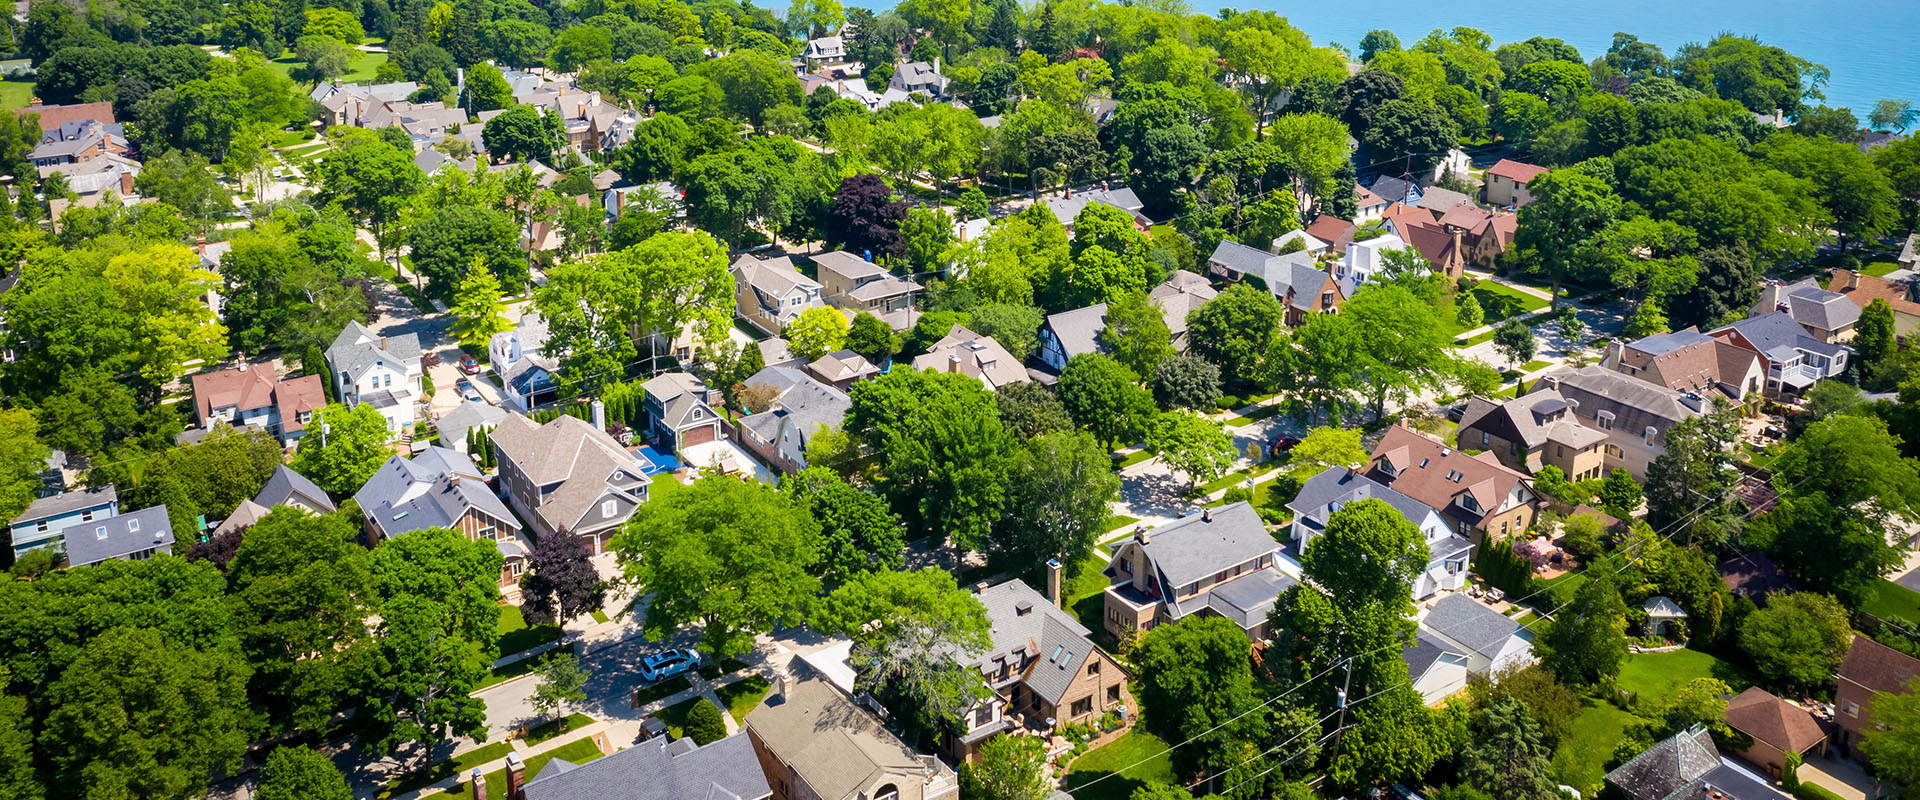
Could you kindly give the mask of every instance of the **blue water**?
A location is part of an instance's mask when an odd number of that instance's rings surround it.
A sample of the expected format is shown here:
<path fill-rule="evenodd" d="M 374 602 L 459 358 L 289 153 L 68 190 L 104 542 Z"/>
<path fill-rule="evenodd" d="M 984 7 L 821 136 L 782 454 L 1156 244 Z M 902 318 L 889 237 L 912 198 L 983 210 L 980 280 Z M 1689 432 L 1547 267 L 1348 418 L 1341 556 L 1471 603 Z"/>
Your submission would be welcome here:
<path fill-rule="evenodd" d="M 1409 47 L 1429 31 L 1463 25 L 1485 30 L 1497 44 L 1540 36 L 1559 38 L 1578 48 L 1586 60 L 1605 53 L 1615 31 L 1625 31 L 1660 46 L 1670 56 L 1680 44 L 1706 41 L 1722 31 L 1752 36 L 1828 68 L 1833 75 L 1825 90 L 1828 105 L 1851 108 L 1864 121 L 1877 98 L 1907 98 L 1920 105 L 1920 0 L 1624 0 L 1569 2 L 1565 0 L 1370 0 L 1361 3 L 1299 2 L 1291 0 L 1197 0 L 1194 9 L 1212 14 L 1222 7 L 1270 9 L 1285 16 L 1319 43 L 1338 43 L 1357 53 L 1359 40 L 1369 29 L 1391 29 Z"/>

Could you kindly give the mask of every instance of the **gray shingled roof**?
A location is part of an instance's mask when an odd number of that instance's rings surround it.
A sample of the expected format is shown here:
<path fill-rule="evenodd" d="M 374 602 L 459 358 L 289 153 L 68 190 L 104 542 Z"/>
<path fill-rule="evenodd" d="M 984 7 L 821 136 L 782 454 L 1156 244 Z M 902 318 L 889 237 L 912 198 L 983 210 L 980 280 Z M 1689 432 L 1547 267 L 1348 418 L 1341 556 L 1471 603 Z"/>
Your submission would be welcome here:
<path fill-rule="evenodd" d="M 1203 513 L 1195 512 L 1185 518 L 1166 523 L 1151 531 L 1144 551 L 1164 577 L 1167 586 L 1178 587 L 1193 583 L 1218 572 L 1274 552 L 1276 544 L 1251 506 L 1245 501 L 1211 509 L 1211 520 Z"/>
<path fill-rule="evenodd" d="M 69 566 L 78 567 L 123 557 L 156 547 L 166 548 L 169 553 L 175 541 L 166 506 L 159 505 L 87 523 L 76 523 L 63 531 Z"/>
<path fill-rule="evenodd" d="M 1192 606 L 1195 600 L 1204 600 L 1205 607 L 1233 621 L 1244 629 L 1252 628 L 1264 622 L 1283 591 L 1297 584 L 1296 580 L 1273 567 L 1269 567 L 1214 586 L 1197 598 L 1178 603 L 1182 609 Z"/>
<path fill-rule="evenodd" d="M 101 488 L 66 492 L 34 500 L 23 514 L 8 523 L 14 525 L 46 519 L 100 505 L 117 502 L 117 494 L 112 484 Z"/>
<path fill-rule="evenodd" d="M 847 393 L 822 383 L 798 369 L 787 367 L 767 367 L 747 379 L 745 385 L 772 385 L 777 391 L 773 404 L 765 411 L 742 418 L 741 424 L 767 442 L 775 442 L 783 425 L 791 425 L 803 443 L 822 426 L 837 430 L 852 406 Z"/>
<path fill-rule="evenodd" d="M 555 530 L 571 530 L 610 489 L 634 499 L 650 482 L 636 456 L 623 448 L 604 431 L 583 420 L 564 414 L 541 426 L 520 415 L 511 415 L 494 429 L 490 438 L 498 450 L 537 485 L 560 484 L 544 494 L 536 511 Z"/>
<path fill-rule="evenodd" d="M 1444 655 L 1452 651 L 1452 647 L 1426 631 L 1419 631 L 1413 642 L 1403 649 L 1402 657 L 1408 666 L 1409 679 L 1417 683 Z"/>
<path fill-rule="evenodd" d="M 1597 365 L 1583 367 L 1559 371 L 1547 376 L 1561 397 L 1576 405 L 1575 415 L 1583 419 L 1594 419 L 1602 410 L 1614 414 L 1614 431 L 1638 437 L 1649 426 L 1662 434 L 1674 423 L 1701 414 L 1705 408 L 1704 400 L 1696 396 L 1688 396 L 1660 385 L 1649 383 Z"/>
<path fill-rule="evenodd" d="M 763 773 L 750 738 L 743 731 L 700 747 L 686 747 L 692 740 L 682 739 L 669 743 L 665 737 L 643 742 L 579 766 L 554 759 L 524 787 L 526 800 L 741 800 L 761 800 L 773 794 Z"/>
<path fill-rule="evenodd" d="M 1797 322 L 1827 331 L 1839 330 L 1858 321 L 1862 309 L 1843 295 L 1815 287 L 1798 289 L 1787 297 L 1790 314 Z"/>
<path fill-rule="evenodd" d="M 507 417 L 510 412 L 487 403 L 479 401 L 467 400 L 439 419 L 436 423 L 442 442 L 463 442 L 474 428 L 490 428 L 497 425 Z"/>
<path fill-rule="evenodd" d="M 1050 315 L 1044 324 L 1052 332 L 1068 358 L 1082 354 L 1100 352 L 1099 336 L 1105 330 L 1105 313 L 1108 305 L 1103 303 Z"/>
<path fill-rule="evenodd" d="M 1520 626 L 1511 619 L 1462 594 L 1449 594 L 1439 600 L 1421 621 L 1421 625 L 1482 655 L 1492 658 L 1497 656 L 1504 644 L 1520 630 Z"/>
<path fill-rule="evenodd" d="M 1679 793 L 1691 784 L 1702 779 L 1722 766 L 1719 753 L 1710 736 L 1703 728 L 1695 727 L 1658 743 L 1608 774 L 1605 779 L 1636 800 L 1664 800 Z"/>
<path fill-rule="evenodd" d="M 345 371 L 356 377 L 384 353 L 387 357 L 404 365 L 421 357 L 421 348 L 416 334 L 408 333 L 383 337 L 355 320 L 347 324 L 326 352 L 327 361 L 338 371 Z"/>
<path fill-rule="evenodd" d="M 1392 507 L 1410 522 L 1418 526 L 1431 514 L 1436 513 L 1430 506 L 1371 479 L 1363 472 L 1351 473 L 1343 467 L 1334 467 L 1322 471 L 1303 483 L 1294 500 L 1286 505 L 1296 516 L 1323 529 L 1331 515 L 1347 503 L 1368 499 L 1378 499 Z"/>
<path fill-rule="evenodd" d="M 326 492 L 310 479 L 281 464 L 276 468 L 257 495 L 253 499 L 254 503 L 269 509 L 287 503 L 289 499 L 296 496 L 328 513 L 333 513 L 337 508 Z"/>
<path fill-rule="evenodd" d="M 1227 239 L 1223 238 L 1210 256 L 1209 260 L 1241 273 L 1254 273 L 1262 268 L 1273 255 L 1267 251 L 1255 248 Z"/>
<path fill-rule="evenodd" d="M 998 664 L 1008 660 L 1017 665 L 1028 659 L 1037 659 L 1024 678 L 1027 688 L 1056 705 L 1093 649 L 1088 630 L 1070 614 L 1054 606 L 1042 595 L 1016 578 L 979 591 L 975 596 L 986 609 L 992 643 L 990 649 L 975 656 L 970 663 L 988 673 L 997 671 Z"/>
<path fill-rule="evenodd" d="M 454 527 L 469 509 L 476 509 L 506 526 L 519 530 L 518 521 L 491 491 L 467 455 L 442 447 L 430 446 L 410 460 L 397 456 L 390 459 L 353 497 L 367 517 L 388 537 L 432 527 Z"/>
<path fill-rule="evenodd" d="M 828 680 L 813 672 L 803 660 L 796 659 L 789 668 L 798 672 L 789 696 L 781 696 L 777 689 L 746 717 L 746 726 L 770 752 L 793 769 L 823 800 L 850 800 L 858 791 L 869 788 L 883 775 L 898 776 L 900 782 L 933 778 L 951 779 L 952 773 L 938 758 L 921 755 L 889 732 L 877 717 L 856 703 Z"/>
<path fill-rule="evenodd" d="M 1787 312 L 1776 311 L 1740 320 L 1713 332 L 1736 330 L 1765 354 L 1770 361 L 1780 362 L 1791 361 L 1796 355 L 1796 350 L 1804 350 L 1832 358 L 1843 352 L 1843 347 L 1824 343 L 1814 338 Z"/>

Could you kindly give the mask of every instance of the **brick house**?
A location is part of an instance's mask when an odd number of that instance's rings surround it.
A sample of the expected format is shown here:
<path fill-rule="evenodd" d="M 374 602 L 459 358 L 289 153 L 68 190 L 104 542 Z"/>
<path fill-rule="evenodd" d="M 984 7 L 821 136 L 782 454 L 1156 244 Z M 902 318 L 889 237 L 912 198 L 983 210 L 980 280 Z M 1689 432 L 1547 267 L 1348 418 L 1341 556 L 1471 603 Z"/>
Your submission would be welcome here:
<path fill-rule="evenodd" d="M 1920 660 L 1864 636 L 1855 636 L 1836 674 L 1835 715 L 1842 755 L 1855 753 L 1866 734 L 1875 729 L 1871 709 L 1873 698 L 1880 693 L 1906 693 L 1912 691 L 1911 682 L 1920 675 Z"/>
<path fill-rule="evenodd" d="M 1278 568 L 1275 555 L 1276 544 L 1253 508 L 1245 501 L 1216 508 L 1209 508 L 1152 529 L 1138 529 L 1133 537 L 1109 545 L 1113 556 L 1103 573 L 1113 581 L 1104 594 L 1104 628 L 1118 639 L 1135 630 L 1143 631 L 1195 614 L 1222 616 L 1233 620 L 1255 641 L 1267 638 L 1267 616 L 1282 591 L 1298 582 Z"/>

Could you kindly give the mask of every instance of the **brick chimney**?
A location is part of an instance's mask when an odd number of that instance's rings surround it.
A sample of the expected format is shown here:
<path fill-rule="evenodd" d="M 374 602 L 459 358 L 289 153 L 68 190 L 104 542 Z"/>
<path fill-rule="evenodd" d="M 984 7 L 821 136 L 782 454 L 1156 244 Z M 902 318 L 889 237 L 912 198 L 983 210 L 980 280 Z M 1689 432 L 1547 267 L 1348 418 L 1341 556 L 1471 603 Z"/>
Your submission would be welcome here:
<path fill-rule="evenodd" d="M 797 681 L 790 672 L 783 670 L 776 673 L 774 683 L 774 696 L 780 698 L 783 702 L 792 699 Z"/>
<path fill-rule="evenodd" d="M 506 758 L 507 785 L 505 800 L 524 800 L 524 788 L 526 781 L 524 760 L 516 753 L 510 752 Z"/>
<path fill-rule="evenodd" d="M 1061 562 L 1057 559 L 1051 559 L 1046 562 L 1047 572 L 1046 585 L 1047 597 L 1054 606 L 1061 607 L 1062 601 L 1062 583 L 1063 571 Z"/>
<path fill-rule="evenodd" d="M 957 373 L 961 372 L 961 358 L 958 352 L 954 352 L 949 355 L 947 367 L 949 373 Z"/>
<path fill-rule="evenodd" d="M 1135 538 L 1138 543 L 1143 546 L 1150 543 L 1150 531 L 1144 527 L 1136 527 L 1135 532 Z"/>
<path fill-rule="evenodd" d="M 1209 507 L 1203 509 L 1203 523 L 1211 523 L 1213 516 L 1213 509 Z"/>
<path fill-rule="evenodd" d="M 477 800 L 488 800 L 486 785 L 482 770 L 476 766 L 471 773 L 471 784 L 473 797 Z"/>
<path fill-rule="evenodd" d="M 133 194 L 134 177 L 131 172 L 122 171 L 119 175 L 120 192 L 124 196 Z"/>

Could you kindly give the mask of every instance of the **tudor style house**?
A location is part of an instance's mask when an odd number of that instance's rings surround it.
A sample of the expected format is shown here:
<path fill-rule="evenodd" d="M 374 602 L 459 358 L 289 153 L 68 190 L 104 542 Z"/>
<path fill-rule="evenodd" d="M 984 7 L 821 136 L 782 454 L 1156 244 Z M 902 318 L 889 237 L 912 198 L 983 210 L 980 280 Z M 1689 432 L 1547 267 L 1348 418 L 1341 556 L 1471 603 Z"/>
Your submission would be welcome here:
<path fill-rule="evenodd" d="M 394 455 L 353 496 L 364 517 L 364 529 L 370 546 L 415 531 L 431 528 L 450 528 L 473 541 L 492 541 L 504 559 L 499 586 L 513 586 L 526 569 L 530 548 L 521 534 L 521 524 L 500 501 L 467 455 L 445 448 L 431 445 L 410 459 Z"/>
<path fill-rule="evenodd" d="M 1310 241 L 1308 249 L 1282 255 L 1276 255 L 1224 239 L 1209 258 L 1209 273 L 1230 280 L 1244 280 L 1249 276 L 1257 278 L 1286 309 L 1286 325 L 1295 326 L 1303 324 L 1308 314 L 1337 311 L 1347 298 L 1348 290 L 1329 272 L 1318 267 L 1312 251 L 1319 240 L 1299 230 L 1293 233 Z"/>
<path fill-rule="evenodd" d="M 595 553 L 605 552 L 608 537 L 630 518 L 639 505 L 647 500 L 650 480 L 639 460 L 596 425 L 565 414 L 541 426 L 522 416 L 513 415 L 504 420 L 489 434 L 500 466 L 500 484 L 511 504 L 540 536 L 564 533 L 589 538 Z"/>
<path fill-rule="evenodd" d="M 1073 723 L 1092 721 L 1118 705 L 1132 706 L 1125 672 L 1090 640 L 1090 631 L 1059 606 L 1060 563 L 1049 562 L 1050 599 L 1017 579 L 979 590 L 975 596 L 986 609 L 992 643 L 988 650 L 967 657 L 966 663 L 978 669 L 995 694 L 962 714 L 963 728 L 946 741 L 945 751 L 959 761 L 975 761 L 980 745 L 995 735 L 1024 728 L 1053 732 Z"/>
<path fill-rule="evenodd" d="M 1717 395 L 1739 404 L 1760 396 L 1766 379 L 1766 371 L 1758 354 L 1725 340 L 1708 336 L 1691 327 L 1678 331 L 1654 335 L 1629 343 L 1609 341 L 1601 366 L 1671 390 L 1711 397 Z"/>
<path fill-rule="evenodd" d="M 1267 616 L 1282 591 L 1298 582 L 1276 565 L 1275 544 L 1255 510 L 1245 501 L 1216 508 L 1209 508 L 1152 529 L 1137 529 L 1134 536 L 1109 545 L 1113 556 L 1103 573 L 1113 581 L 1104 594 L 1104 628 L 1118 638 L 1198 613 L 1230 618 L 1256 641 L 1267 638 Z"/>
<path fill-rule="evenodd" d="M 1295 514 L 1290 532 L 1300 555 L 1304 555 L 1315 540 L 1324 533 L 1331 517 L 1349 503 L 1372 499 L 1383 501 L 1421 531 L 1430 552 L 1428 567 L 1412 580 L 1412 597 L 1423 600 L 1439 592 L 1463 589 L 1473 554 L 1473 543 L 1453 531 L 1439 510 L 1376 482 L 1360 472 L 1358 465 L 1326 469 L 1305 482 L 1294 500 L 1286 505 Z"/>
<path fill-rule="evenodd" d="M 365 402 L 374 406 L 387 421 L 390 430 L 407 431 L 416 421 L 417 399 L 422 389 L 422 350 L 416 335 L 411 333 L 392 336 L 380 336 L 359 322 L 349 322 L 325 353 L 336 387 L 335 395 L 351 408 Z"/>
<path fill-rule="evenodd" d="M 1401 423 L 1389 427 L 1371 455 L 1363 473 L 1376 482 L 1438 510 L 1454 531 L 1478 546 L 1489 537 L 1501 539 L 1526 533 L 1535 518 L 1539 500 L 1527 476 L 1500 463 L 1490 452 L 1470 456 Z"/>
<path fill-rule="evenodd" d="M 822 305 L 822 285 L 802 275 L 787 256 L 763 260 L 749 254 L 742 254 L 731 267 L 736 287 L 735 295 L 737 312 L 756 328 L 769 335 L 777 336 L 805 310 Z"/>
<path fill-rule="evenodd" d="M 712 409 L 709 390 L 699 378 L 689 373 L 675 372 L 658 375 L 642 384 L 644 395 L 643 405 L 648 427 L 643 432 L 645 438 L 660 445 L 667 452 L 678 453 L 682 448 L 716 441 L 721 438 L 719 415 Z"/>

